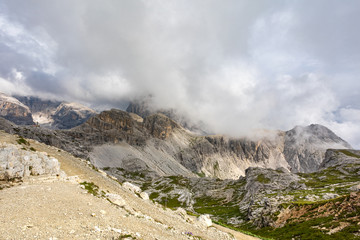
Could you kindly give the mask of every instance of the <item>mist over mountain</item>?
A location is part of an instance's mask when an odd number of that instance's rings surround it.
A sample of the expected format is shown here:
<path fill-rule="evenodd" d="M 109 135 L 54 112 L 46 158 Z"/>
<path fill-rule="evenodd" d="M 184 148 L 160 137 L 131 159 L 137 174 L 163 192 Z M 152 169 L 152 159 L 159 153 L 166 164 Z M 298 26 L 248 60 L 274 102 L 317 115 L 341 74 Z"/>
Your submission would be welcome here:
<path fill-rule="evenodd" d="M 154 1 L 109 1 L 105 3 L 94 1 L 63 1 L 53 4 L 43 1 L 27 1 L 23 3 L 16 1 L 0 1 L 0 47 L 1 51 L 0 84 L 2 91 L 10 95 L 16 94 L 46 97 L 63 101 L 85 103 L 89 106 L 107 106 L 100 110 L 115 108 L 125 109 L 129 101 L 151 95 L 155 109 L 173 109 L 195 122 L 203 121 L 212 132 L 238 136 L 246 135 L 254 129 L 278 129 L 287 130 L 296 125 L 306 125 L 317 123 L 330 127 L 335 133 L 346 139 L 354 146 L 360 147 L 359 65 L 359 47 L 360 35 L 357 29 L 359 2 L 354 0 L 343 2 L 321 0 L 311 4 L 301 1 L 281 1 L 270 2 L 262 0 L 250 1 L 173 1 L 165 4 Z M 68 18 L 62 17 L 65 11 Z"/>

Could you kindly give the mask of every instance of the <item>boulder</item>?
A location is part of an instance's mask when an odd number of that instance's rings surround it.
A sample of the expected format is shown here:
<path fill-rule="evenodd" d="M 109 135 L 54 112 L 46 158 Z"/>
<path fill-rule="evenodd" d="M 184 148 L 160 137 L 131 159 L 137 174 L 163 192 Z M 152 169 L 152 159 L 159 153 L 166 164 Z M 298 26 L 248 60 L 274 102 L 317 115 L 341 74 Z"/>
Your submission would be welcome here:
<path fill-rule="evenodd" d="M 110 201 L 114 204 L 120 207 L 124 207 L 126 204 L 125 200 L 119 195 L 117 194 L 106 194 L 105 196 L 107 197 L 109 201 Z"/>
<path fill-rule="evenodd" d="M 206 214 L 202 215 L 200 215 L 197 219 L 200 223 L 201 224 L 207 227 L 213 226 L 212 225 L 212 221 L 210 217 L 210 215 Z"/>
<path fill-rule="evenodd" d="M 141 192 L 140 195 L 141 198 L 145 200 L 149 200 L 149 194 L 145 192 Z"/>
<path fill-rule="evenodd" d="M 129 182 L 124 182 L 122 185 L 124 188 L 134 193 L 136 193 L 140 194 L 141 192 L 141 191 L 140 187 L 137 186 Z"/>

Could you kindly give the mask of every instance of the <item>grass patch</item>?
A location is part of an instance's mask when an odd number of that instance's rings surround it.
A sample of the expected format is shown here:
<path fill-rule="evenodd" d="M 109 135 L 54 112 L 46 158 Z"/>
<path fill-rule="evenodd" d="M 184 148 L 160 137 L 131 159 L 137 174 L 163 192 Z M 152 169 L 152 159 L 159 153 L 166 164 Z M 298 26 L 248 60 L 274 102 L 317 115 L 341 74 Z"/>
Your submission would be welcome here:
<path fill-rule="evenodd" d="M 29 142 L 22 137 L 21 136 L 17 139 L 17 143 L 21 145 L 22 144 L 29 146 L 31 144 Z"/>
<path fill-rule="evenodd" d="M 85 182 L 80 183 L 80 185 L 83 185 L 88 192 L 89 193 L 95 196 L 102 197 L 106 196 L 105 195 L 105 192 L 103 191 L 100 192 L 99 187 L 92 182 L 88 182 L 84 181 Z"/>
<path fill-rule="evenodd" d="M 170 208 L 175 209 L 182 206 L 184 204 L 178 200 L 177 197 L 171 198 L 162 197 L 160 201 L 158 202 L 161 204 L 166 207 Z"/>
<path fill-rule="evenodd" d="M 346 155 L 351 157 L 360 158 L 360 156 L 356 154 L 355 154 L 352 152 L 348 150 L 342 149 L 343 150 L 338 150 L 338 152 L 340 152 Z"/>
<path fill-rule="evenodd" d="M 29 148 L 30 150 L 35 152 L 37 150 L 35 148 L 31 147 Z"/>
<path fill-rule="evenodd" d="M 342 168 L 348 169 L 347 168 L 353 168 L 353 174 L 349 174 L 347 175 L 343 173 L 335 167 L 330 167 L 319 172 L 311 173 L 298 173 L 298 175 L 306 179 L 300 182 L 304 183 L 307 187 L 316 188 L 322 188 L 335 184 L 360 181 L 360 176 L 357 175 L 357 171 L 360 169 L 360 165 L 358 166 L 347 165 Z"/>
<path fill-rule="evenodd" d="M 262 174 L 259 174 L 256 179 L 258 182 L 266 184 L 271 182 L 272 181 L 268 178 L 264 176 L 266 175 Z"/>
<path fill-rule="evenodd" d="M 123 234 L 117 238 L 119 240 L 131 238 L 132 239 L 136 239 L 136 237 L 131 236 L 133 235 L 127 234 Z"/>
<path fill-rule="evenodd" d="M 157 198 L 158 196 L 159 198 L 159 193 L 157 192 L 152 192 L 149 197 L 152 201 L 153 200 Z"/>

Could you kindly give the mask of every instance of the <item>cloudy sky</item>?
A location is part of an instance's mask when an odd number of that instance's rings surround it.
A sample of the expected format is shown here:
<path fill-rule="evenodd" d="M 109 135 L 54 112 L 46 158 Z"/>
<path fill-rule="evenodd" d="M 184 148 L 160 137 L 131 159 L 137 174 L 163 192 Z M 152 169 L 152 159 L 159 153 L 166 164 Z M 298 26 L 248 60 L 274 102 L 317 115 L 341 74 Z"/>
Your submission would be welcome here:
<path fill-rule="evenodd" d="M 49 1 L 45 0 L 0 0 L 0 91 L 10 94 L 22 94 L 78 101 L 91 106 L 104 106 L 123 107 L 125 101 L 152 94 L 155 107 L 174 108 L 196 120 L 203 120 L 214 132 L 240 136 L 252 129 L 264 128 L 288 130 L 294 126 L 315 123 L 323 124 L 356 147 L 360 147 L 360 1 L 356 0 L 198 0 L 106 0 Z"/>

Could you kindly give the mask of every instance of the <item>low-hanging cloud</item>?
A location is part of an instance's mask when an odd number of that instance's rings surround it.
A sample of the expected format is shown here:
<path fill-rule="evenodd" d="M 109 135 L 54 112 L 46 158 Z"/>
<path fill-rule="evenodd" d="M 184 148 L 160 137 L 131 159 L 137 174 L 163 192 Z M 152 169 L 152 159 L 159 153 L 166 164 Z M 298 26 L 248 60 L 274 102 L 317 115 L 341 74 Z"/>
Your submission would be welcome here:
<path fill-rule="evenodd" d="M 345 3 L 333 0 L 303 1 L 232 0 L 218 1 L 212 0 L 208 1 L 108 0 L 49 1 L 45 0 L 12 1 L 0 0 L 0 88 L 7 93 L 29 94 L 85 102 L 94 106 L 121 107 L 125 101 L 152 94 L 154 106 L 162 108 L 174 108 L 197 121 L 203 121 L 215 132 L 240 136 L 255 128 L 289 129 L 298 124 L 320 123 L 329 127 L 355 147 L 360 147 L 360 122 L 359 117 L 360 77 L 360 33 L 357 25 L 360 20 L 356 10 L 360 7 L 359 1 L 350 0 Z"/>

